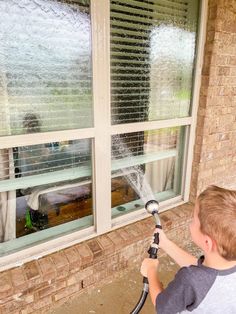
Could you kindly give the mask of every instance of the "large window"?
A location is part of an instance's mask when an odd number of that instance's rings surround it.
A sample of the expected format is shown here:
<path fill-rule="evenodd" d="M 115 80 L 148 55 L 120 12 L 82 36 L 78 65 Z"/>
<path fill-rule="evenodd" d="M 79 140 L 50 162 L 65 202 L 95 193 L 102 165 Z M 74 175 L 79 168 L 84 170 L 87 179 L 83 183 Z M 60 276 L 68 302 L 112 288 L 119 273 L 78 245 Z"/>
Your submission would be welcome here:
<path fill-rule="evenodd" d="M 10 1 L 0 1 L 1 20 L 0 25 L 0 132 L 1 137 L 0 156 L 0 242 L 0 256 L 38 245 L 46 241 L 76 233 L 76 241 L 83 239 L 90 234 L 101 234 L 120 224 L 143 216 L 143 204 L 152 196 L 163 204 L 177 203 L 186 199 L 186 173 L 190 140 L 194 125 L 193 92 L 199 9 L 200 1 L 192 0 L 145 1 L 133 0 L 126 1 L 90 0 L 40 0 L 36 2 L 28 0 Z"/>

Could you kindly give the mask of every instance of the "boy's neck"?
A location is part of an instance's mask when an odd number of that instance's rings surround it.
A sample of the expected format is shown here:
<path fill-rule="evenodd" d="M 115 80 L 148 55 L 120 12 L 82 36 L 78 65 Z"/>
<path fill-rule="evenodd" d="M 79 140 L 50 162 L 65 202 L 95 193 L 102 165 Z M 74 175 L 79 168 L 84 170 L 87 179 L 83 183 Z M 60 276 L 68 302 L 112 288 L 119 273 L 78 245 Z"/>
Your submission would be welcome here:
<path fill-rule="evenodd" d="M 205 256 L 203 264 L 205 266 L 219 270 L 223 270 L 232 268 L 232 267 L 236 266 L 236 261 L 229 261 L 225 259 L 217 253 L 213 252 L 203 255 Z"/>

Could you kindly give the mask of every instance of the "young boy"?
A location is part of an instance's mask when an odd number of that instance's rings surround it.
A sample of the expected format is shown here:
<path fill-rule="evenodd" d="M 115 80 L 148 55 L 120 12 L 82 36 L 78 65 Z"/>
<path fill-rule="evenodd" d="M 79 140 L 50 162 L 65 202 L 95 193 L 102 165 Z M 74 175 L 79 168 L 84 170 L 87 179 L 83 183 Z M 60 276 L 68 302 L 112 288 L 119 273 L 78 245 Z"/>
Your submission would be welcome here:
<path fill-rule="evenodd" d="M 177 273 L 173 281 L 164 290 L 157 274 L 158 260 L 146 258 L 143 262 L 141 268 L 141 272 L 143 276 L 148 277 L 149 283 L 150 296 L 158 314 L 190 313 L 209 314 L 236 314 L 236 191 L 229 190 L 213 186 L 211 186 L 201 193 L 197 199 L 192 220 L 190 227 L 191 236 L 194 243 L 203 250 L 204 255 L 197 260 L 196 258 L 180 248 L 167 238 L 163 231 L 158 229 L 160 237 L 160 246 L 181 268 Z"/>

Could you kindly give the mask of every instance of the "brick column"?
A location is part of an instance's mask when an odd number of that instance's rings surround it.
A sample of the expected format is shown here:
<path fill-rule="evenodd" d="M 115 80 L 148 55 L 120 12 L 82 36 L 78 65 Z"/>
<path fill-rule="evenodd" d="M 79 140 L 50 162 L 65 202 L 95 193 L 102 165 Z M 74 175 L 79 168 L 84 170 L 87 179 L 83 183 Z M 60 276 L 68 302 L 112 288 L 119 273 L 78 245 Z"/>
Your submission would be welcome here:
<path fill-rule="evenodd" d="M 191 201 L 194 201 L 197 194 L 210 184 L 216 184 L 224 187 L 235 188 L 236 186 L 236 115 L 236 11 L 236 2 L 233 0 L 210 0 L 209 5 L 207 30 L 204 61 L 200 94 L 194 155 L 192 171 L 191 192 Z"/>

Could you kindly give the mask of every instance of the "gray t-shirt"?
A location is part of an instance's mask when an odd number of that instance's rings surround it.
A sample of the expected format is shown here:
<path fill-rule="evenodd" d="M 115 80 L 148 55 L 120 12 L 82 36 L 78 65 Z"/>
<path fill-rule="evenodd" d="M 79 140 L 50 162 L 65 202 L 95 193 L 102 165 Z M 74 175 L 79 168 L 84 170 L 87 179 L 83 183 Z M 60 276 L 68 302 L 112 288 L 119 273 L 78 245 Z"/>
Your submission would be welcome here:
<path fill-rule="evenodd" d="M 201 265 L 205 257 L 201 257 L 198 261 L 198 265 L 196 266 L 182 267 L 177 273 L 173 281 L 168 285 L 166 289 L 157 296 L 156 301 L 157 314 L 181 314 L 185 313 L 204 314 L 236 314 L 236 266 L 226 270 L 218 270 Z"/>

